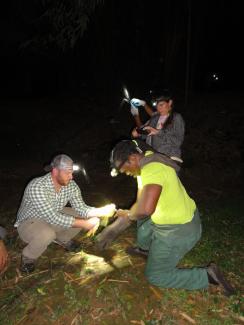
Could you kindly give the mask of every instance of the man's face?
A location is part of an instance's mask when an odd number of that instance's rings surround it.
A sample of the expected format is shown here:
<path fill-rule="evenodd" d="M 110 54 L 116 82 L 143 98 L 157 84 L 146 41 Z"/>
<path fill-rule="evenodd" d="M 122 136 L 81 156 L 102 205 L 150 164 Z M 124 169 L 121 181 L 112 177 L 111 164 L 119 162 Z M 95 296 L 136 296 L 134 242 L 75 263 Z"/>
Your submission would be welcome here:
<path fill-rule="evenodd" d="M 57 169 L 56 178 L 57 183 L 62 186 L 67 186 L 69 183 L 73 178 L 73 170 L 63 169 Z"/>
<path fill-rule="evenodd" d="M 140 175 L 139 161 L 138 160 L 137 155 L 133 154 L 128 157 L 128 158 L 124 163 L 123 161 L 121 166 L 121 162 L 115 165 L 120 166 L 119 171 L 121 173 L 123 173 L 129 176 L 135 177 L 139 175 Z"/>

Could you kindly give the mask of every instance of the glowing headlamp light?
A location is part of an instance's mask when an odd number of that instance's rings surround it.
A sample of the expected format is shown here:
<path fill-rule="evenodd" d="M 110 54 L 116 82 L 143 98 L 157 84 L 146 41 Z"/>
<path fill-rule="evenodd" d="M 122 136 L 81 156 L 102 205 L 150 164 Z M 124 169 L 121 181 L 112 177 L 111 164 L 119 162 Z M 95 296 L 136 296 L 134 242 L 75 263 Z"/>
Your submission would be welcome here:
<path fill-rule="evenodd" d="M 128 91 L 126 87 L 124 86 L 123 85 L 123 90 L 124 96 L 123 100 L 129 103 L 130 103 L 130 96 Z"/>
<path fill-rule="evenodd" d="M 116 177 L 119 173 L 117 169 L 116 168 L 112 168 L 110 175 L 113 177 Z"/>
<path fill-rule="evenodd" d="M 113 177 L 116 177 L 120 172 L 121 167 L 122 167 L 127 160 L 127 158 L 123 160 L 116 166 L 114 163 L 111 165 L 116 167 L 112 167 L 111 173 L 109 174 Z"/>
<path fill-rule="evenodd" d="M 73 165 L 73 171 L 79 171 L 80 169 L 81 168 L 77 165 Z"/>

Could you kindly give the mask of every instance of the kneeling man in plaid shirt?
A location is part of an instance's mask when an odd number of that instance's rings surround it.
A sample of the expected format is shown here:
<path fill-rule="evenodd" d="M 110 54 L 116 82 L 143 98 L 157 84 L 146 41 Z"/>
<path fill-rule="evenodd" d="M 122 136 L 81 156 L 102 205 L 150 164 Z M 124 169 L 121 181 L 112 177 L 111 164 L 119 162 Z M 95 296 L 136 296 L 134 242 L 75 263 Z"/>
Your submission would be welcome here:
<path fill-rule="evenodd" d="M 25 190 L 20 207 L 17 214 L 16 226 L 20 237 L 27 245 L 22 251 L 20 271 L 29 273 L 35 270 L 35 263 L 38 258 L 47 248 L 50 243 L 54 242 L 62 246 L 69 251 L 75 251 L 77 244 L 71 239 L 82 230 L 87 231 L 95 231 L 99 225 L 100 221 L 100 217 L 111 216 L 115 213 L 115 206 L 112 204 L 99 208 L 97 208 L 86 205 L 82 198 L 81 192 L 77 184 L 73 179 L 73 160 L 64 153 L 55 157 L 50 164 L 50 172 L 41 177 L 38 177 L 29 182 Z M 65 207 L 69 203 L 72 207 Z"/>

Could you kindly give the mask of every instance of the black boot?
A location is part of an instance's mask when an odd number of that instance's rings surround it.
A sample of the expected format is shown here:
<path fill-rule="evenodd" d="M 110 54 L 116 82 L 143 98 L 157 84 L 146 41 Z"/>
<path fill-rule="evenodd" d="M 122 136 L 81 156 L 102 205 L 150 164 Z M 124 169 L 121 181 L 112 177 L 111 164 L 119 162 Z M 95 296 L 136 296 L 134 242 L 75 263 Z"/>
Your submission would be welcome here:
<path fill-rule="evenodd" d="M 130 254 L 128 255 L 137 256 L 141 256 L 145 258 L 147 258 L 147 257 L 149 253 L 149 251 L 148 250 L 144 250 L 139 247 L 130 247 L 126 249 L 126 253 Z"/>
<path fill-rule="evenodd" d="M 21 261 L 20 270 L 21 272 L 27 274 L 32 273 L 35 269 L 35 262 L 36 260 L 28 258 L 22 255 L 21 257 Z"/>
<path fill-rule="evenodd" d="M 208 279 L 210 284 L 219 285 L 222 287 L 226 296 L 230 296 L 236 293 L 234 289 L 228 281 L 227 281 L 222 273 L 215 263 L 210 263 L 207 267 L 207 271 Z"/>
<path fill-rule="evenodd" d="M 77 252 L 81 250 L 81 245 L 80 243 L 73 240 L 71 240 L 66 243 L 64 243 L 56 239 L 56 240 L 52 241 L 57 244 L 58 244 L 58 245 L 63 247 L 66 251 L 73 252 Z"/>

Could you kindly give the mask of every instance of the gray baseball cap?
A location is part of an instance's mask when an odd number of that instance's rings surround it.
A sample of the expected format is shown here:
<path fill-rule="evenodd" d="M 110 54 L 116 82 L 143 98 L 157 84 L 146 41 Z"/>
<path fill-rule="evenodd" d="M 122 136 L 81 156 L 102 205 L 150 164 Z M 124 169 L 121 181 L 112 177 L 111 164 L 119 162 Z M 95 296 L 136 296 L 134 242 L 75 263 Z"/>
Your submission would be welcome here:
<path fill-rule="evenodd" d="M 45 166 L 44 169 L 46 171 L 50 171 L 54 168 L 65 170 L 69 170 L 73 171 L 74 169 L 73 161 L 70 157 L 65 154 L 62 154 L 55 156 L 52 160 L 50 164 L 50 165 Z"/>

